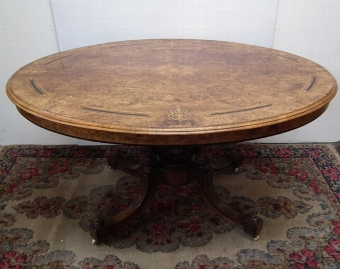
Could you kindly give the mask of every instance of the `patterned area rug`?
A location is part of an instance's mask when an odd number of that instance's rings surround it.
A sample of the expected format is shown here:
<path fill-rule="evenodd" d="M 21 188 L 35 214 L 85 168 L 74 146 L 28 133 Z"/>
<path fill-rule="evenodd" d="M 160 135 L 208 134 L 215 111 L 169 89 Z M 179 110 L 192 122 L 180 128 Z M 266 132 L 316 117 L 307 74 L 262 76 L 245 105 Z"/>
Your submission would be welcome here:
<path fill-rule="evenodd" d="M 160 186 L 150 205 L 140 217 L 128 225 L 116 231 L 100 245 L 92 245 L 87 225 L 98 216 L 111 215 L 125 208 L 138 192 L 138 179 L 116 170 L 110 170 L 106 164 L 108 155 L 118 151 L 135 160 L 140 153 L 139 147 L 111 146 L 7 146 L 0 149 L 0 268 L 85 268 L 146 269 L 163 268 L 167 269 L 258 268 L 340 268 L 340 160 L 333 147 L 325 144 L 273 145 L 240 144 L 231 146 L 213 146 L 209 152 L 216 163 L 225 154 L 232 151 L 241 153 L 245 158 L 243 166 L 237 173 L 222 174 L 214 177 L 215 187 L 220 199 L 227 201 L 234 209 L 255 214 L 264 219 L 264 227 L 258 241 L 254 241 L 240 230 L 217 216 L 202 201 L 194 185 L 176 187 Z"/>

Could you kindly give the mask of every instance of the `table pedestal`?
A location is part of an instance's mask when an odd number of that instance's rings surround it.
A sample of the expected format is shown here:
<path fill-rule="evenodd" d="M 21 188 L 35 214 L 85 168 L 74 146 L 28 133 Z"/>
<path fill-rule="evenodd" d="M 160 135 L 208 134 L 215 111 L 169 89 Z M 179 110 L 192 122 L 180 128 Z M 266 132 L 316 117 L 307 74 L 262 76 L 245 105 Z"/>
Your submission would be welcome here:
<path fill-rule="evenodd" d="M 214 164 L 210 163 L 210 158 L 208 154 L 208 146 L 193 147 L 185 146 L 167 146 L 161 147 L 145 146 L 139 164 L 132 163 L 127 159 L 120 155 L 110 156 L 108 162 L 109 166 L 113 169 L 119 169 L 131 175 L 139 177 L 140 181 L 140 192 L 132 203 L 124 210 L 108 219 L 99 219 L 90 225 L 90 233 L 93 238 L 93 244 L 100 243 L 108 231 L 121 227 L 135 218 L 148 206 L 159 185 L 179 185 L 193 183 L 197 186 L 203 199 L 210 208 L 217 214 L 225 220 L 234 224 L 244 230 L 245 233 L 256 239 L 258 237 L 263 225 L 263 220 L 255 215 L 244 214 L 236 211 L 229 207 L 224 201 L 220 201 L 214 189 L 213 182 L 213 175 L 224 172 L 231 169 L 237 169 L 242 163 L 242 158 L 239 156 L 230 156 L 222 162 L 218 164 Z"/>

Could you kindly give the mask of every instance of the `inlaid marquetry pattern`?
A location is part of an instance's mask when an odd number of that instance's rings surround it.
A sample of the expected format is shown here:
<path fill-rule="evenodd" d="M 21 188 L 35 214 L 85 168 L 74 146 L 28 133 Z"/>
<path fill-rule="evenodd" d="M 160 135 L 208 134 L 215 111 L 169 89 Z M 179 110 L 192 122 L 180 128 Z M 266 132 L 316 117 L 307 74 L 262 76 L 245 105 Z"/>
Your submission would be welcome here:
<path fill-rule="evenodd" d="M 25 66 L 15 73 L 7 84 L 7 94 L 25 117 L 46 128 L 59 132 L 79 137 L 112 142 L 124 142 L 133 143 L 138 138 L 149 144 L 158 134 L 168 142 L 171 136 L 189 134 L 185 143 L 191 139 L 193 135 L 206 135 L 203 143 L 227 142 L 236 139 L 237 132 L 256 127 L 272 128 L 272 125 L 316 112 L 308 121 L 320 115 L 335 94 L 338 86 L 331 74 L 316 63 L 295 55 L 271 49 L 234 43 L 197 40 L 141 40 L 135 41 L 118 42 L 92 46 L 62 52 L 40 59 Z M 103 138 L 108 134 L 87 134 L 78 128 L 111 133 L 111 138 Z M 275 132 L 263 129 L 256 137 L 269 135 Z M 295 123 L 293 129 L 308 122 Z M 283 127 L 277 132 L 286 131 L 288 127 Z M 219 133 L 220 137 L 215 137 L 210 133 Z M 122 134 L 129 134 L 129 138 L 122 138 Z"/>
<path fill-rule="evenodd" d="M 180 108 L 178 108 L 176 109 L 171 111 L 171 114 L 168 116 L 171 118 L 176 119 L 181 121 L 182 120 L 186 119 L 191 115 L 187 114 L 187 110 L 184 110 Z"/>

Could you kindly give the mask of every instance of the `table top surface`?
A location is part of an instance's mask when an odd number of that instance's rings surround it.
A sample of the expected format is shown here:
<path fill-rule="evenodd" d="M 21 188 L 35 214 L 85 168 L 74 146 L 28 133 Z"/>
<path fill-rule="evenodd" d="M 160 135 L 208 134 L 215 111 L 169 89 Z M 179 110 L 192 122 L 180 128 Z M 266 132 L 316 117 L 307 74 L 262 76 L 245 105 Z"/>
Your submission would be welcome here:
<path fill-rule="evenodd" d="M 337 83 L 331 74 L 318 64 L 298 56 L 277 50 L 255 46 L 228 42 L 197 40 L 137 40 L 102 44 L 75 49 L 54 54 L 35 61 L 19 69 L 7 82 L 7 94 L 23 116 L 40 126 L 59 133 L 86 139 L 116 143 L 163 145 L 206 144 L 231 142 L 263 137 L 287 131 L 301 126 L 313 120 L 322 114 L 337 91 Z"/>

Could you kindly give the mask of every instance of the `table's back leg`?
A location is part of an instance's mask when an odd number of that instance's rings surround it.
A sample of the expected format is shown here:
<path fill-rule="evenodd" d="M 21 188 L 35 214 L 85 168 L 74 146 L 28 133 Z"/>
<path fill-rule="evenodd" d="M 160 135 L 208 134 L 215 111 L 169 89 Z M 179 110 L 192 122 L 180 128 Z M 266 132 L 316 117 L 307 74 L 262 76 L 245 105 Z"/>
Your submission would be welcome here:
<path fill-rule="evenodd" d="M 210 162 L 210 166 L 213 170 L 214 175 L 215 175 L 227 172 L 234 172 L 238 171 L 241 166 L 243 162 L 243 158 L 241 155 L 233 153 L 230 153 L 230 154 L 222 158 L 221 159 L 218 163 Z"/>
<path fill-rule="evenodd" d="M 255 239 L 258 237 L 263 225 L 263 220 L 255 215 L 251 215 L 238 212 L 229 207 L 226 202 L 219 200 L 217 195 L 214 189 L 213 182 L 213 169 L 208 165 L 209 159 L 207 152 L 207 146 L 202 146 L 198 154 L 197 159 L 197 165 L 195 169 L 191 171 L 191 180 L 196 183 L 199 188 L 200 193 L 203 199 L 210 208 L 217 214 L 225 220 L 234 224 L 244 230 L 245 233 L 251 236 Z"/>

